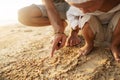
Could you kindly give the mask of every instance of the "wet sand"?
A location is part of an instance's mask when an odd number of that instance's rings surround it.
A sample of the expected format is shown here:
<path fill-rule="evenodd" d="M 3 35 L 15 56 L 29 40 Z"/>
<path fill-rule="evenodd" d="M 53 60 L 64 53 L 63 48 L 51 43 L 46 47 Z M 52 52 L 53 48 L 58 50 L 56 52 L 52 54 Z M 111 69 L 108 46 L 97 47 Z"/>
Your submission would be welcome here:
<path fill-rule="evenodd" d="M 53 36 L 53 31 L 51 26 L 43 28 L 28 27 L 21 25 L 16 24 L 14 25 L 9 25 L 5 27 L 0 27 L 0 80 L 120 80 L 120 63 L 115 62 L 112 55 L 110 51 L 106 49 L 96 47 L 89 55 L 85 56 L 81 56 L 78 54 L 79 48 L 83 45 L 79 45 L 72 47 L 65 47 L 55 52 L 55 54 L 51 59 L 50 55 L 51 47 L 51 42 L 50 42 Z M 68 36 L 69 31 L 67 28 L 66 33 Z"/>

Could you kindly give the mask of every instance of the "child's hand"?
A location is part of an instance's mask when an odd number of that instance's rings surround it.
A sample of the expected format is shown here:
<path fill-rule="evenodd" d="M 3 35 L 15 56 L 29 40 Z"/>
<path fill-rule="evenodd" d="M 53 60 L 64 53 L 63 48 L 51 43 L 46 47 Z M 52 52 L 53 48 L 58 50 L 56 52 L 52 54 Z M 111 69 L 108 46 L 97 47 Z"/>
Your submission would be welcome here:
<path fill-rule="evenodd" d="M 64 46 L 67 38 L 65 34 L 56 34 L 53 41 L 53 45 L 51 53 L 51 57 L 53 57 L 55 50 L 58 50 Z"/>

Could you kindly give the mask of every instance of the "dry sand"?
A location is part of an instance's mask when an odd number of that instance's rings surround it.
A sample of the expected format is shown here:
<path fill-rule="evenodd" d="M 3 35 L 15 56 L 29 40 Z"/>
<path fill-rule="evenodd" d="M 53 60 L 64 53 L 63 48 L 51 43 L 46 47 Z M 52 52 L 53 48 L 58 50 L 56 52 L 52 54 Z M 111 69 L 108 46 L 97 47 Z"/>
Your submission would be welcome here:
<path fill-rule="evenodd" d="M 38 28 L 32 27 L 28 27 L 21 25 L 15 24 L 17 25 L 9 25 L 5 27 L 0 27 L 0 80 L 120 80 L 120 63 L 116 63 L 113 58 L 110 51 L 102 48 L 95 48 L 89 55 L 85 56 L 79 56 L 78 51 L 81 46 L 81 45 L 76 46 L 72 47 L 65 47 L 60 50 L 55 52 L 54 58 L 50 58 L 51 45 L 50 41 L 53 35 L 52 31 L 53 33 L 52 27 Z M 69 31 L 69 30 L 65 31 L 68 35 Z"/>

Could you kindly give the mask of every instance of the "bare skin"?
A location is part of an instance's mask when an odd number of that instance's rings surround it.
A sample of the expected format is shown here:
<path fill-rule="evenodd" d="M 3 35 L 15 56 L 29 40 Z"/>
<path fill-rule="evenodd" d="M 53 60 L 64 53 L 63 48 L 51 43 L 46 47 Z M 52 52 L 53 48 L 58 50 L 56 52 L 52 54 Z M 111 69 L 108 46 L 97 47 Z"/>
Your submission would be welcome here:
<path fill-rule="evenodd" d="M 49 9 L 50 9 L 50 11 L 48 10 L 49 14 L 49 19 L 44 17 L 43 18 L 40 10 L 40 9 L 35 6 L 31 6 L 27 7 L 24 8 L 19 11 L 19 17 L 18 17 L 20 22 L 25 25 L 32 26 L 40 26 L 38 27 L 42 26 L 42 27 L 44 26 L 51 25 L 51 24 L 53 25 L 54 29 L 57 29 L 57 31 L 61 30 L 59 31 L 63 32 L 65 28 L 64 22 L 66 25 L 66 21 L 65 23 L 64 20 L 59 20 L 61 19 L 59 17 L 53 18 L 52 22 L 50 18 L 51 14 L 56 15 L 56 11 L 53 11 L 53 14 L 52 11 L 53 10 L 55 9 L 53 5 L 45 4 L 48 6 L 46 7 L 51 7 L 47 9 Z M 87 5 L 89 4 L 83 5 L 84 6 L 86 6 L 82 8 L 80 7 L 81 11 L 82 9 L 84 13 L 91 12 L 97 10 L 104 11 L 102 12 L 107 12 L 120 3 L 120 0 L 108 0 L 110 1 L 104 0 L 98 0 L 98 2 L 96 3 L 93 5 L 97 4 L 97 7 L 90 6 L 88 8 Z M 119 34 L 120 30 L 118 29 L 120 25 L 120 21 L 119 21 L 117 26 L 113 34 L 112 41 L 111 50 L 114 56 L 115 60 L 120 62 L 120 58 L 119 56 L 120 50 L 119 52 L 118 46 L 120 43 L 120 37 L 118 35 L 120 35 L 120 34 Z M 92 34 L 91 35 L 87 34 L 86 26 L 88 30 L 89 28 L 89 24 L 86 24 L 83 29 L 83 35 L 86 41 L 86 42 L 85 46 L 81 48 L 81 49 L 83 56 L 84 54 L 88 54 L 93 48 L 93 42 L 92 42 L 94 35 L 93 35 L 91 30 L 88 32 Z M 59 49 L 63 46 L 66 39 L 66 35 L 62 34 L 58 34 L 56 35 L 55 36 L 55 37 L 53 45 L 53 49 L 52 54 L 53 54 L 55 50 Z M 71 31 L 71 36 L 69 36 L 68 41 L 68 45 L 75 45 L 75 43 L 79 43 L 79 40 L 77 34 L 73 31 L 72 33 Z M 62 39 L 62 43 L 61 47 L 58 47 L 57 45 L 59 41 L 61 41 Z M 104 5 L 100 6 L 102 5 L 98 5 L 97 3 L 100 3 Z M 49 1 L 47 0 L 46 1 L 46 2 L 51 3 L 52 0 L 49 0 L 51 2 L 47 2 Z M 77 7 L 78 7 L 78 5 L 74 4 L 73 5 Z M 56 25 L 56 23 L 56 22 L 60 22 L 59 21 L 61 22 Z M 80 3 L 79 6 L 80 6 L 83 6 Z M 51 23 L 54 23 L 54 21 L 56 21 L 55 23 L 55 24 L 54 24 Z M 104 1 L 103 3 L 99 1 L 103 1 Z M 58 13 L 57 15 L 59 16 Z M 53 17 L 55 17 L 54 15 Z"/>
<path fill-rule="evenodd" d="M 19 10 L 18 14 L 18 18 L 19 22 L 20 22 L 25 25 L 29 26 L 38 27 L 44 27 L 49 25 L 53 25 L 54 30 L 55 32 L 59 32 L 63 33 L 66 26 L 67 26 L 67 22 L 66 24 L 65 20 L 60 19 L 58 12 L 55 10 L 54 5 L 52 1 L 53 0 L 43 0 L 44 2 L 44 6 L 45 4 L 48 13 L 48 17 L 42 17 L 42 13 L 40 9 L 35 5 L 30 6 L 26 7 L 23 8 Z M 51 55 L 53 55 L 54 51 L 59 49 L 64 46 L 66 39 L 66 35 L 64 34 L 56 34 L 53 42 L 53 46 L 52 50 Z M 69 38 L 67 38 L 71 41 L 77 40 L 76 44 L 77 42 L 78 44 L 78 36 L 73 36 L 74 38 L 74 40 L 73 39 Z M 62 43 L 61 46 L 58 47 L 57 45 L 60 41 L 61 42 L 62 39 Z M 70 34 L 73 35 L 74 35 L 74 33 Z M 75 44 L 70 44 L 73 45 Z"/>
<path fill-rule="evenodd" d="M 70 46 L 70 47 L 74 46 L 78 44 L 80 44 L 81 41 L 79 37 L 78 38 L 78 33 L 80 29 L 78 28 L 74 30 L 71 30 L 71 33 L 69 35 L 69 37 L 68 37 L 66 46 Z"/>
<path fill-rule="evenodd" d="M 103 0 L 103 3 L 102 0 L 100 1 L 102 2 L 96 1 L 97 2 L 90 4 L 92 3 L 87 2 L 82 4 L 78 4 L 70 3 L 72 5 L 79 8 L 85 13 L 92 12 L 96 10 L 101 10 L 99 11 L 107 12 L 116 6 L 120 3 L 120 0 L 112 0 L 106 1 L 108 0 Z M 83 36 L 85 39 L 85 45 L 81 48 L 80 49 L 80 54 L 85 55 L 89 53 L 91 53 L 89 52 L 93 49 L 94 45 L 93 47 L 94 42 L 93 44 L 94 36 L 94 35 L 91 29 L 90 28 L 88 23 L 87 22 L 84 26 L 83 30 L 82 31 Z M 110 45 L 112 53 L 114 57 L 117 62 L 120 62 L 120 48 L 119 50 L 120 42 L 120 20 L 119 20 L 117 25 L 116 28 L 113 33 L 111 47 Z M 87 7 L 88 6 L 90 7 Z"/>
<path fill-rule="evenodd" d="M 79 53 L 82 55 L 86 55 L 90 53 L 94 46 L 93 47 L 94 43 L 94 41 L 93 43 L 95 35 L 93 33 L 89 25 L 89 23 L 86 23 L 83 28 L 82 30 L 82 34 L 85 40 L 85 45 L 81 48 L 80 49 Z M 94 2 L 90 1 L 84 3 L 76 4 L 77 3 L 73 4 L 75 3 L 69 3 L 72 5 L 76 7 L 81 8 L 79 9 L 83 11 L 83 13 L 87 13 L 92 12 L 100 8 L 103 2 L 102 0 L 101 1 L 97 2 L 99 1 Z M 77 34 L 73 35 L 76 36 L 77 36 Z"/>
<path fill-rule="evenodd" d="M 80 8 L 80 10 L 81 10 L 85 13 L 93 12 L 97 10 L 104 11 L 102 12 L 107 12 L 120 3 L 120 0 L 115 0 L 117 1 L 113 0 L 109 0 L 109 4 L 107 0 L 102 0 L 98 1 L 100 0 L 96 1 L 98 0 L 94 1 L 96 0 L 92 0 L 84 3 L 79 4 L 73 3 L 69 3 L 69 4 L 74 6 Z M 69 46 L 73 46 L 76 42 L 78 45 L 80 41 L 77 35 L 78 34 L 73 34 L 76 32 L 74 31 L 74 33 L 72 32 L 71 31 L 72 34 L 69 36 L 67 45 Z M 84 49 L 86 48 L 82 48 L 82 50 L 87 53 L 91 51 L 87 50 L 84 51 L 83 49 Z M 79 31 L 75 31 L 77 32 Z"/>
<path fill-rule="evenodd" d="M 86 23 L 84 26 L 83 31 L 82 29 L 82 33 L 84 37 L 85 41 L 85 45 L 81 48 L 80 47 L 80 51 L 81 49 L 80 54 L 85 55 L 87 55 L 89 52 L 90 54 L 90 52 L 93 48 L 94 47 L 93 44 L 95 43 L 93 43 L 95 35 L 94 34 L 89 26 L 89 23 Z"/>
<path fill-rule="evenodd" d="M 40 9 L 34 5 L 26 7 L 25 7 L 19 10 L 18 14 L 18 18 L 19 22 L 20 22 L 25 25 L 30 26 L 35 26 L 35 27 L 39 26 L 40 27 L 50 25 L 50 22 L 48 18 L 42 17 L 42 13 Z"/>
<path fill-rule="evenodd" d="M 120 27 L 120 21 L 119 19 L 116 29 L 115 27 L 115 31 L 113 33 L 112 42 L 111 46 L 111 50 L 116 61 L 119 62 L 120 62 L 120 48 L 119 50 L 120 44 L 120 29 L 119 31 Z"/>

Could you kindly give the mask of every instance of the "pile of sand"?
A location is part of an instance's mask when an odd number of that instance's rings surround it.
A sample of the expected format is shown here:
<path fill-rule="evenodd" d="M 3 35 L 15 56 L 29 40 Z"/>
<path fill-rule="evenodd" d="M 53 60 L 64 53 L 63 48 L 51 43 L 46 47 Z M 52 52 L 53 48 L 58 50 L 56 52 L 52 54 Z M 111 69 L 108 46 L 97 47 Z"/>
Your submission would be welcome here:
<path fill-rule="evenodd" d="M 79 49 L 81 45 L 80 45 L 73 47 L 65 47 L 61 49 L 55 53 L 54 57 L 50 57 L 51 46 L 50 41 L 53 35 L 53 31 L 51 27 L 39 28 L 30 27 L 26 27 L 21 25 L 9 25 L 11 26 L 1 27 L 0 30 L 0 80 L 120 80 L 120 63 L 116 63 L 113 58 L 109 50 L 107 50 L 100 48 L 94 48 L 94 49 L 89 55 L 85 56 L 80 56 L 78 53 Z M 66 33 L 69 33 L 68 29 Z"/>

